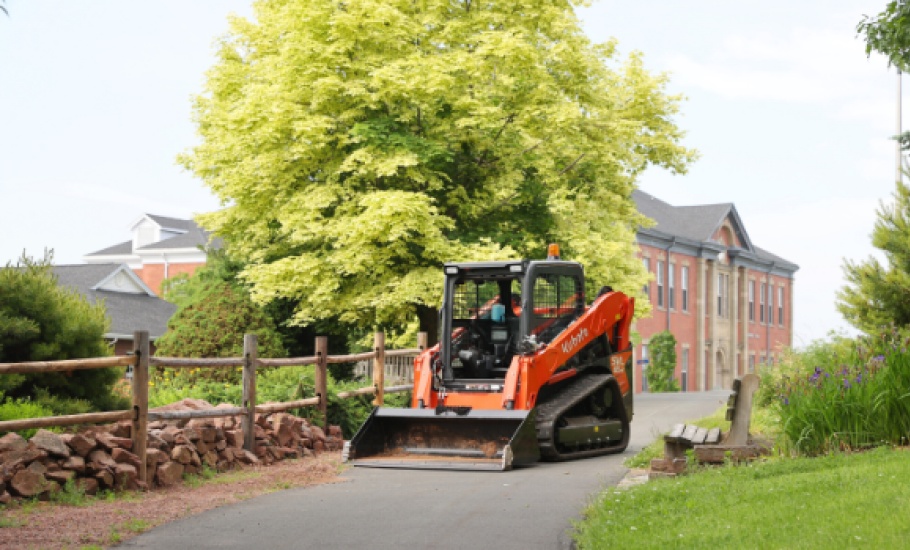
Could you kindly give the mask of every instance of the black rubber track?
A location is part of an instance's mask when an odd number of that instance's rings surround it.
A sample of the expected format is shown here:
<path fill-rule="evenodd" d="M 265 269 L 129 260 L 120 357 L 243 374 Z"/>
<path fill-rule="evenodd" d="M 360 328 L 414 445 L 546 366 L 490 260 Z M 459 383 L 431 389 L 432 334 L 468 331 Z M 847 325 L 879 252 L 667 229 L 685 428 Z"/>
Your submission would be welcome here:
<path fill-rule="evenodd" d="M 568 381 L 567 385 L 545 402 L 537 406 L 537 420 L 536 425 L 541 458 L 548 461 L 561 461 L 598 456 L 622 452 L 628 446 L 630 431 L 630 424 L 614 377 L 609 374 L 580 375 L 576 380 Z M 600 447 L 572 451 L 560 450 L 555 439 L 557 431 L 556 425 L 559 419 L 574 406 L 596 391 L 602 391 L 607 384 L 613 384 L 614 398 L 614 416 L 621 421 L 622 437 L 618 442 Z"/>

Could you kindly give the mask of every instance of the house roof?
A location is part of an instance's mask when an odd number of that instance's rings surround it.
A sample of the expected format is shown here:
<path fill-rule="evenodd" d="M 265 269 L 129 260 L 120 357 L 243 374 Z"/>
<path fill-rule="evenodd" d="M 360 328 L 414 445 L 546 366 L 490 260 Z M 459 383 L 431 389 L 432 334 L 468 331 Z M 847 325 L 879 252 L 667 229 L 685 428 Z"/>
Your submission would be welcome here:
<path fill-rule="evenodd" d="M 136 330 L 148 330 L 150 339 L 155 340 L 166 331 L 168 319 L 176 312 L 176 306 L 159 298 L 124 264 L 110 264 L 54 265 L 53 272 L 60 285 L 71 288 L 84 296 L 90 303 L 95 304 L 103 302 L 111 325 L 105 337 L 112 338 L 131 338 Z"/>
<path fill-rule="evenodd" d="M 199 230 L 198 225 L 193 220 L 174 218 L 151 214 L 146 214 L 142 217 L 147 217 L 164 229 L 175 231 L 188 231 Z M 141 219 L 135 223 L 138 224 Z"/>
<path fill-rule="evenodd" d="M 189 249 L 195 250 L 209 246 L 221 248 L 221 239 L 210 240 L 210 233 L 202 229 L 192 219 L 181 219 L 151 214 L 145 214 L 131 226 L 134 230 L 138 224 L 147 219 L 158 225 L 162 229 L 177 235 L 133 249 L 133 239 L 84 255 L 85 258 L 112 256 L 128 256 L 140 253 L 144 251 L 153 252 L 162 250 Z"/>
<path fill-rule="evenodd" d="M 634 190 L 632 196 L 639 210 L 642 214 L 655 221 L 656 225 L 649 229 L 671 236 L 702 243 L 711 242 L 716 232 L 728 219 L 742 245 L 742 250 L 762 261 L 772 262 L 795 271 L 798 266 L 753 244 L 733 203 L 725 203 L 687 206 L 673 206 L 641 190 Z"/>
<path fill-rule="evenodd" d="M 96 256 L 119 255 L 128 255 L 132 254 L 132 240 L 129 240 L 88 254 L 85 256 Z"/>

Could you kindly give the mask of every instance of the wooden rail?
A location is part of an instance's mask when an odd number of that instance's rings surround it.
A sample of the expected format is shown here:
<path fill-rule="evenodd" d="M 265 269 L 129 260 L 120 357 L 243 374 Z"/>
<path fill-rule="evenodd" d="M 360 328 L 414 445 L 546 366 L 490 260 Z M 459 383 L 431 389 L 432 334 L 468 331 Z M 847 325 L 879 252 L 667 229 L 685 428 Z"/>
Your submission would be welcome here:
<path fill-rule="evenodd" d="M 99 358 L 15 363 L 0 363 L 0 374 L 55 372 L 102 368 L 132 366 L 131 395 L 131 410 L 126 410 L 0 421 L 0 433 L 37 428 L 111 422 L 125 420 L 132 420 L 133 452 L 138 456 L 140 465 L 139 479 L 146 479 L 146 451 L 147 425 L 150 420 L 167 420 L 240 416 L 244 439 L 244 448 L 253 452 L 255 413 L 268 414 L 291 409 L 316 406 L 324 424 L 327 419 L 327 365 L 368 360 L 373 360 L 373 386 L 340 392 L 336 396 L 342 399 L 365 395 L 375 394 L 374 405 L 382 406 L 384 394 L 411 390 L 411 385 L 384 386 L 385 358 L 417 355 L 427 347 L 427 333 L 418 333 L 418 347 L 413 349 L 385 350 L 383 333 L 375 333 L 373 351 L 343 356 L 329 356 L 327 337 L 317 337 L 315 344 L 316 355 L 311 357 L 268 359 L 259 359 L 256 335 L 245 335 L 243 356 L 226 358 L 182 358 L 150 356 L 148 331 L 136 331 L 134 335 L 134 349 L 131 355 Z M 211 368 L 242 367 L 242 404 L 238 407 L 184 411 L 162 411 L 148 410 L 149 369 L 150 365 L 174 368 Z M 256 372 L 259 367 L 307 366 L 315 365 L 315 397 L 280 403 L 256 404 Z"/>

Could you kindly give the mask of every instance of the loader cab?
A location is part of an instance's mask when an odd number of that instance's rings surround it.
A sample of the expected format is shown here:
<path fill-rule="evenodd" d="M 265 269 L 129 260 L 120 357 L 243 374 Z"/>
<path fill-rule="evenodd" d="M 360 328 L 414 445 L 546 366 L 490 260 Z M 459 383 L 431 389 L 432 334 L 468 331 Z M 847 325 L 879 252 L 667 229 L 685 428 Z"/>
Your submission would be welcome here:
<path fill-rule="evenodd" d="M 584 312 L 584 274 L 581 264 L 558 260 L 536 261 L 525 260 L 508 262 L 455 263 L 445 264 L 446 284 L 441 319 L 440 357 L 444 384 L 482 380 L 494 382 L 505 378 L 514 355 L 528 352 L 549 342 Z"/>

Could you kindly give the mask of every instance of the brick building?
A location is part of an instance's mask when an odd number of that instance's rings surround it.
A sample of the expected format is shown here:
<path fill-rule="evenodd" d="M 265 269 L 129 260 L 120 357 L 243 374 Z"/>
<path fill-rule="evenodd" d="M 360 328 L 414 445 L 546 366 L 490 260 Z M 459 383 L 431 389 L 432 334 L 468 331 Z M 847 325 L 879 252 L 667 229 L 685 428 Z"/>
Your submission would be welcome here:
<path fill-rule="evenodd" d="M 162 282 L 166 279 L 183 273 L 190 275 L 200 266 L 205 265 L 206 259 L 205 247 L 209 245 L 209 235 L 192 220 L 179 219 L 149 214 L 145 214 L 130 227 L 132 238 L 126 241 L 87 255 L 82 258 L 86 263 L 95 264 L 126 263 L 156 295 L 160 295 Z"/>
<path fill-rule="evenodd" d="M 636 345 L 635 391 L 647 391 L 645 372 L 649 364 L 648 344 L 653 335 L 669 330 L 677 340 L 677 358 L 676 377 L 684 391 L 698 391 L 730 387 L 737 376 L 756 371 L 758 365 L 778 363 L 782 348 L 792 346 L 794 276 L 798 266 L 752 244 L 734 205 L 730 203 L 692 206 L 672 206 L 642 191 L 635 191 L 633 197 L 640 212 L 656 222 L 655 227 L 639 230 L 637 237 L 641 258 L 652 277 L 645 290 L 653 306 L 652 317 L 637 321 L 635 328 L 641 336 L 641 343 Z"/>

